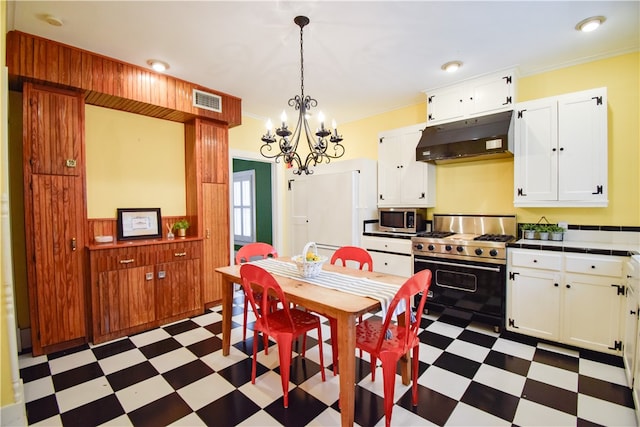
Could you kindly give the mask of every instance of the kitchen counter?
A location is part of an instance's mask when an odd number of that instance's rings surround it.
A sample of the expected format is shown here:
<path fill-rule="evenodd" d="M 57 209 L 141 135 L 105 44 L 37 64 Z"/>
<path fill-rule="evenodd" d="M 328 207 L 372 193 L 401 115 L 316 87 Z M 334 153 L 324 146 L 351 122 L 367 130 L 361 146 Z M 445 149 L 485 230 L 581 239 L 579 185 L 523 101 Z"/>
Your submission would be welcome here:
<path fill-rule="evenodd" d="M 589 253 L 607 255 L 625 256 L 640 255 L 640 233 L 634 232 L 587 231 L 581 230 L 568 230 L 565 234 L 563 241 L 523 239 L 507 244 L 508 247 L 580 253 Z"/>

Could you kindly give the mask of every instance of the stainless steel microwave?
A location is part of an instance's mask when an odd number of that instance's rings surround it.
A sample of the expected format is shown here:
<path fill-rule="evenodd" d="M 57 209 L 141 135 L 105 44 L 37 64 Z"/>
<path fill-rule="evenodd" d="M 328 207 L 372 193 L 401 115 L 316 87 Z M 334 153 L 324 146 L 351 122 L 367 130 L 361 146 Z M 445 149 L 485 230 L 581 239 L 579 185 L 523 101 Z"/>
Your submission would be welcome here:
<path fill-rule="evenodd" d="M 389 232 L 416 233 L 425 230 L 426 209 L 414 208 L 378 208 L 379 226 L 379 230 Z"/>

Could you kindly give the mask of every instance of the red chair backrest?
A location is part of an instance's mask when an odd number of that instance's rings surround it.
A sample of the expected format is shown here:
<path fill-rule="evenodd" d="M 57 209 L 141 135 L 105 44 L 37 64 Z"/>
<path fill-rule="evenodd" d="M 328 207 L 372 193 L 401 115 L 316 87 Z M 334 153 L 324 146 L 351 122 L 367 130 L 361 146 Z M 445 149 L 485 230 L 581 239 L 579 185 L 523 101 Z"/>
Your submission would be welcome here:
<path fill-rule="evenodd" d="M 407 332 L 403 335 L 402 348 L 403 353 L 410 349 L 417 338 L 418 331 L 432 278 L 432 274 L 430 270 L 422 270 L 411 277 L 402 285 L 394 297 L 388 308 L 382 329 L 382 333 L 377 344 L 377 351 L 379 352 L 383 344 L 388 327 L 394 315 L 394 311 L 401 300 L 405 301 L 404 323 Z M 411 303 L 414 296 L 422 291 L 422 294 L 414 319 L 412 319 L 411 311 Z"/>
<path fill-rule="evenodd" d="M 342 261 L 342 266 L 346 266 L 346 261 L 355 261 L 359 263 L 359 269 L 363 271 L 366 264 L 368 267 L 368 271 L 373 271 L 373 261 L 371 255 L 364 249 L 359 247 L 351 246 L 343 246 L 336 250 L 332 257 L 330 261 L 331 264 L 335 264 L 338 260 Z"/>
<path fill-rule="evenodd" d="M 256 321 L 260 323 L 264 331 L 268 335 L 275 335 L 269 322 L 269 318 L 270 308 L 273 307 L 273 297 L 275 296 L 282 304 L 288 321 L 288 325 L 278 325 L 278 332 L 291 332 L 295 329 L 293 320 L 284 293 L 274 277 L 270 273 L 258 266 L 251 264 L 243 264 L 240 268 L 243 289 L 249 300 L 256 317 Z M 261 288 L 261 299 L 259 302 L 255 301 L 253 287 L 252 285 L 256 285 Z"/>
<path fill-rule="evenodd" d="M 273 246 L 267 243 L 260 242 L 256 242 L 247 244 L 241 247 L 238 251 L 235 258 L 235 263 L 240 264 L 251 261 L 252 258 L 259 257 L 265 259 L 270 256 L 274 258 L 278 258 L 278 254 Z"/>

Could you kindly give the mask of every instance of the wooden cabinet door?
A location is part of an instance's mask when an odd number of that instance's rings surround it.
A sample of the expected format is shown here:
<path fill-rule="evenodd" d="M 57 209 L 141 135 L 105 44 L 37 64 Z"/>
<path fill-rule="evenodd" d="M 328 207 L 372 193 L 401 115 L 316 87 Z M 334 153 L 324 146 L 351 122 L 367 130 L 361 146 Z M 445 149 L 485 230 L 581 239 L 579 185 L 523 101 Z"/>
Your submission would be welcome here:
<path fill-rule="evenodd" d="M 202 307 L 202 300 L 200 276 L 200 259 L 191 259 L 189 260 L 179 261 L 160 264 L 156 265 L 156 287 L 157 291 L 156 300 L 156 304 L 158 320 L 166 319 L 203 308 Z"/>
<path fill-rule="evenodd" d="M 199 119 L 196 122 L 196 131 L 200 144 L 202 159 L 202 182 L 209 183 L 217 183 L 221 184 L 228 183 L 229 179 L 228 174 L 228 131 L 226 126 L 212 122 Z"/>
<path fill-rule="evenodd" d="M 80 178 L 51 175 L 31 175 L 31 198 L 27 202 L 31 218 L 28 222 L 27 241 L 27 254 L 33 261 L 30 265 L 29 290 L 32 327 L 34 355 L 42 352 L 41 348 L 69 341 L 86 338 L 87 327 L 85 311 L 84 256 L 84 200 L 81 196 L 82 192 L 82 183 Z"/>
<path fill-rule="evenodd" d="M 98 330 L 101 335 L 105 335 L 155 321 L 155 300 L 154 267 L 151 265 L 124 269 L 99 272 L 97 285 L 98 299 L 98 313 L 94 313 L 93 317 L 94 321 L 99 323 Z"/>
<path fill-rule="evenodd" d="M 73 92 L 49 88 L 42 88 L 29 84 L 24 84 L 24 138 L 25 172 L 37 174 L 69 175 L 76 176 L 82 175 L 84 159 L 81 153 L 84 130 L 83 124 L 84 112 L 84 102 L 80 94 Z"/>
<path fill-rule="evenodd" d="M 215 268 L 228 265 L 230 261 L 230 233 L 228 184 L 202 184 L 202 204 L 204 232 L 203 249 L 203 295 L 205 305 L 222 300 L 222 281 L 219 274 L 215 272 Z"/>

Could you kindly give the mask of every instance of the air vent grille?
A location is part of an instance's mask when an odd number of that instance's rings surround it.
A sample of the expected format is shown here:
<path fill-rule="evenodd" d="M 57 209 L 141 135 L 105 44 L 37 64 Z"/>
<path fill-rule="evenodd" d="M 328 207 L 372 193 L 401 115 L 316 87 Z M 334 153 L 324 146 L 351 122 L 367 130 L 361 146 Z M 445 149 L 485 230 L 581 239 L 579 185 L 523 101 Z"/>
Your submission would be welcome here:
<path fill-rule="evenodd" d="M 220 96 L 194 89 L 193 92 L 193 105 L 196 107 L 201 108 L 220 113 L 222 112 L 222 99 Z"/>

